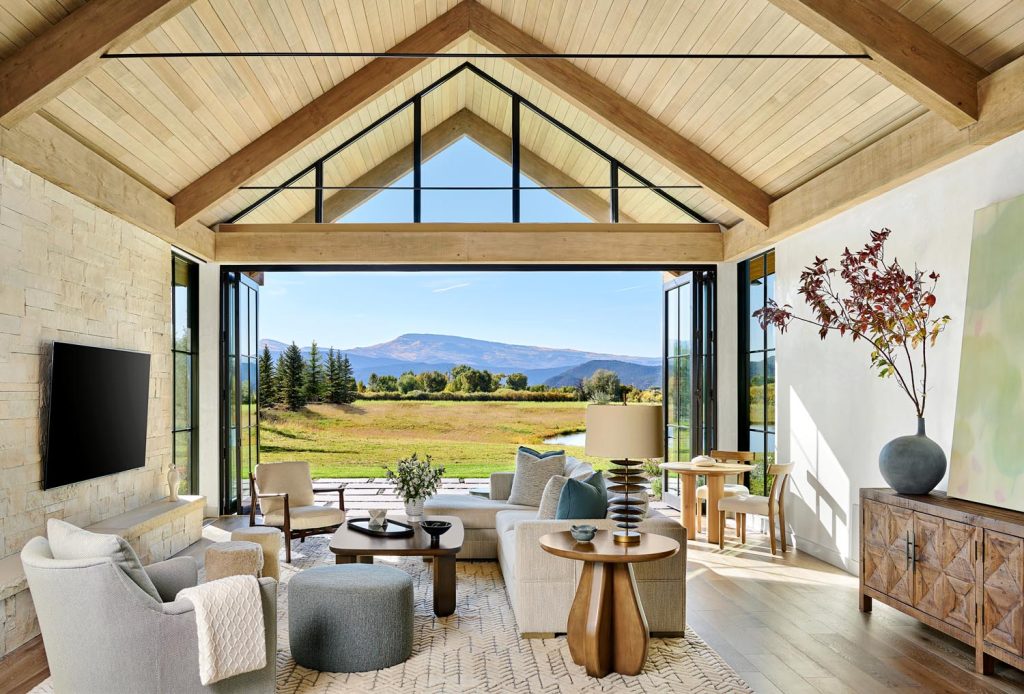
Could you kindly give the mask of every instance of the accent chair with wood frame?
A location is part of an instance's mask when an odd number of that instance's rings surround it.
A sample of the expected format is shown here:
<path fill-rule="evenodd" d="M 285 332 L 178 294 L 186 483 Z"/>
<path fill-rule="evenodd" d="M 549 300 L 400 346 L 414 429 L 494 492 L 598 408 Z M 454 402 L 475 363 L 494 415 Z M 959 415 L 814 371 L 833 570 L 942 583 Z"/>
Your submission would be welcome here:
<path fill-rule="evenodd" d="M 720 463 L 727 462 L 734 462 L 746 464 L 754 463 L 754 453 L 746 451 L 726 451 L 712 450 L 708 455 Z M 700 509 L 708 504 L 708 486 L 705 484 L 697 487 L 696 496 L 698 507 L 696 522 L 696 528 L 698 533 L 702 532 L 703 514 Z M 750 494 L 749 488 L 743 484 L 743 474 L 738 474 L 734 483 L 725 483 L 723 493 L 725 497 Z M 709 514 L 716 511 L 708 507 L 707 512 Z"/>
<path fill-rule="evenodd" d="M 769 465 L 768 474 L 774 476 L 768 496 L 742 495 L 723 498 L 717 503 L 721 526 L 724 530 L 726 513 L 731 512 L 735 514 L 738 536 L 744 545 L 746 541 L 746 514 L 751 514 L 767 516 L 771 551 L 772 555 L 776 555 L 775 521 L 777 516 L 779 523 L 782 552 L 786 551 L 786 539 L 784 501 L 785 486 L 795 464 L 791 463 L 783 465 Z M 719 539 L 719 548 L 724 548 L 725 533 L 721 532 Z"/>
<path fill-rule="evenodd" d="M 294 537 L 303 542 L 306 536 L 334 533 L 345 520 L 344 484 L 327 487 L 314 487 L 312 481 L 308 462 L 300 461 L 258 464 L 250 478 L 250 493 L 255 502 L 250 505 L 250 526 L 256 526 L 256 507 L 258 502 L 264 525 L 282 529 L 285 538 L 286 562 L 291 564 L 291 542 Z M 315 492 L 338 492 L 339 508 L 315 505 Z"/>

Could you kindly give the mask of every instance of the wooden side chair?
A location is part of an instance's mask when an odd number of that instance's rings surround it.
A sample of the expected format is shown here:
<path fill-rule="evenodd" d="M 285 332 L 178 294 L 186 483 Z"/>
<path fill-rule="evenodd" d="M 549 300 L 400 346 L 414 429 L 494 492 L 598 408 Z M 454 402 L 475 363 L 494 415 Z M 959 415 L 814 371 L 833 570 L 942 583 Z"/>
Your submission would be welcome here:
<path fill-rule="evenodd" d="M 291 542 L 294 537 L 303 541 L 308 535 L 329 534 L 335 532 L 345 520 L 344 484 L 336 486 L 314 488 L 307 461 L 258 464 L 250 478 L 250 491 L 252 499 L 250 514 L 250 526 L 256 526 L 256 507 L 258 503 L 263 519 L 263 525 L 280 528 L 284 532 L 287 563 L 291 563 Z M 339 508 L 315 505 L 315 492 L 338 492 Z"/>
<path fill-rule="evenodd" d="M 746 543 L 746 514 L 767 516 L 768 520 L 771 551 L 774 557 L 776 553 L 775 521 L 778 517 L 782 552 L 786 551 L 786 539 L 784 501 L 785 486 L 795 464 L 791 463 L 784 465 L 770 465 L 767 474 L 774 476 L 768 496 L 760 496 L 752 495 L 727 497 L 720 500 L 718 505 L 721 527 L 725 528 L 725 516 L 728 511 L 735 514 L 740 543 Z M 720 549 L 724 547 L 725 532 L 721 532 L 719 543 Z"/>
<path fill-rule="evenodd" d="M 720 462 L 734 462 L 747 464 L 754 463 L 754 453 L 745 451 L 726 451 L 712 450 L 708 455 Z M 743 474 L 736 474 L 734 483 L 725 483 L 724 488 L 724 497 L 750 494 L 749 488 L 743 484 Z M 702 532 L 703 516 L 701 510 L 707 505 L 708 495 L 708 485 L 697 486 L 696 495 L 698 507 L 696 532 Z M 708 507 L 707 514 L 717 511 Z"/>

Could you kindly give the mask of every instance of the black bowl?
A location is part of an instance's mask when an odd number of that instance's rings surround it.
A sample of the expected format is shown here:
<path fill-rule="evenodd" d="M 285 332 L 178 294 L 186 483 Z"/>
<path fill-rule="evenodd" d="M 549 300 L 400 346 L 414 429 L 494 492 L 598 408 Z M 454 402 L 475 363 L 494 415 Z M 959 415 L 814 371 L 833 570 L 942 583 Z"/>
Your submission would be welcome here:
<path fill-rule="evenodd" d="M 424 520 L 420 522 L 420 526 L 425 532 L 431 536 L 431 546 L 438 546 L 440 536 L 446 532 L 451 528 L 452 522 L 436 520 Z"/>

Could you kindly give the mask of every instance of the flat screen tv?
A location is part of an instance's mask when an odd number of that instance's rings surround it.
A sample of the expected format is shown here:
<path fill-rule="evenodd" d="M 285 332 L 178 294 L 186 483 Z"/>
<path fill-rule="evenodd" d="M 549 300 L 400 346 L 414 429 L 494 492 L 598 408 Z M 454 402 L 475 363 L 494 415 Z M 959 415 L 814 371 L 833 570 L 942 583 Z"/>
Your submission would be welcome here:
<path fill-rule="evenodd" d="M 43 488 L 48 489 L 145 466 L 146 450 L 150 354 L 54 342 L 50 380 L 49 412 L 43 474 Z"/>

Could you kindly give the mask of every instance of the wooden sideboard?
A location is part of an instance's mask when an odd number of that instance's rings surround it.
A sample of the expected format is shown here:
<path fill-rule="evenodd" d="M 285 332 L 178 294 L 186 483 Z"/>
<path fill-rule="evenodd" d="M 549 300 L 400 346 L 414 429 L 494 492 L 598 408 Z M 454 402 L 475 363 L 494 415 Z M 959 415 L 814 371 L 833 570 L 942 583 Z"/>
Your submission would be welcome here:
<path fill-rule="evenodd" d="M 860 493 L 861 509 L 860 546 L 860 611 L 870 612 L 874 598 L 976 648 L 975 670 L 991 675 L 995 659 L 1024 670 L 1024 514 L 948 497 L 942 491 L 922 496 L 900 495 L 889 489 L 862 489 Z"/>

